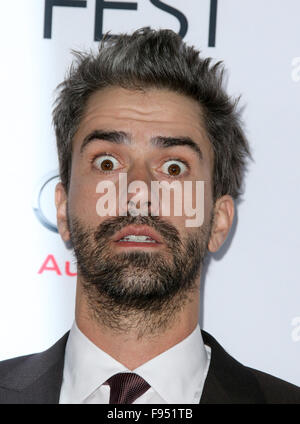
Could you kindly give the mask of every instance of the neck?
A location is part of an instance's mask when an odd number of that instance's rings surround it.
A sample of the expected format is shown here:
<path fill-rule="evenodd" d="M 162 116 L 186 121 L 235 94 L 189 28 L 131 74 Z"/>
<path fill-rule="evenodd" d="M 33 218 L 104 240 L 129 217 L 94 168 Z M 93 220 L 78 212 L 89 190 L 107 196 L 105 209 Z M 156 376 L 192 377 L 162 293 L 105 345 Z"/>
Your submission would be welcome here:
<path fill-rule="evenodd" d="M 129 311 L 111 310 L 107 311 L 104 307 L 99 304 L 97 314 L 94 307 L 92 309 L 79 281 L 77 287 L 75 316 L 77 328 L 97 346 L 129 369 L 133 370 L 182 341 L 194 330 L 198 322 L 199 306 L 199 294 L 197 288 L 184 296 L 181 294 L 160 311 L 143 313 L 143 311 Z"/>

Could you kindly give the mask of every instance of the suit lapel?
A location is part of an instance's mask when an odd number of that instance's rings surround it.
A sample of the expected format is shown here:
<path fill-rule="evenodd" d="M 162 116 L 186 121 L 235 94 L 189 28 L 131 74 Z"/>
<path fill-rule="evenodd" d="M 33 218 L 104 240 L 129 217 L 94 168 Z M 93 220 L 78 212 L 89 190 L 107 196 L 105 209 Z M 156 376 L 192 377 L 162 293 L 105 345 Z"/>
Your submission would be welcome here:
<path fill-rule="evenodd" d="M 54 345 L 49 349 L 44 352 L 38 354 L 30 355 L 24 359 L 20 358 L 12 359 L 15 363 L 12 371 L 5 375 L 5 377 L 0 379 L 0 403 L 39 404 L 55 404 L 59 403 L 59 398 L 63 375 L 65 346 L 69 333 L 67 333 Z"/>
<path fill-rule="evenodd" d="M 252 403 L 256 404 L 265 403 L 266 401 L 257 381 L 250 369 L 242 365 L 229 355 L 218 343 L 211 335 L 202 330 L 203 342 L 211 348 L 211 360 L 209 370 L 204 387 L 202 396 L 200 402 L 202 404 L 225 404 L 232 403 L 237 404 Z"/>

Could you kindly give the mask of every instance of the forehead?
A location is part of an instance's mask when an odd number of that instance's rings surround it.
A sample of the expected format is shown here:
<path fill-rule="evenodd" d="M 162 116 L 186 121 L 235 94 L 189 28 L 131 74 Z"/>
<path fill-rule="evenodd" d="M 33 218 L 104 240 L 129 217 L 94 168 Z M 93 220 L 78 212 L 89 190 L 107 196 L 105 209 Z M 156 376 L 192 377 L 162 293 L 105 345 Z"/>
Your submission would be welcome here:
<path fill-rule="evenodd" d="M 85 137 L 88 132 L 99 129 L 116 130 L 126 131 L 132 134 L 134 142 L 141 141 L 146 141 L 155 136 L 184 136 L 189 137 L 196 141 L 207 154 L 210 158 L 212 155 L 212 150 L 206 132 L 204 128 L 202 114 L 199 104 L 194 100 L 186 96 L 164 89 L 131 90 L 118 87 L 109 87 L 92 94 L 88 101 L 75 138 L 81 140 Z"/>

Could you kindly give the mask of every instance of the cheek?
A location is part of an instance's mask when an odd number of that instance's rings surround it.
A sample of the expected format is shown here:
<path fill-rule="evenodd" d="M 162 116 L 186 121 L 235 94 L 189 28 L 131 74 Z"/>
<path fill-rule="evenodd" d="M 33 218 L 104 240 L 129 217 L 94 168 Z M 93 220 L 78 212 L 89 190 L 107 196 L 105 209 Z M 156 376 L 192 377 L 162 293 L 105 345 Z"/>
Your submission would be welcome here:
<path fill-rule="evenodd" d="M 196 232 L 203 224 L 209 224 L 213 205 L 212 199 L 211 186 L 210 181 L 203 181 L 199 179 L 198 181 L 185 181 L 180 184 L 180 187 L 176 186 L 175 190 L 168 190 L 165 196 L 162 195 L 162 191 L 160 191 L 159 200 L 159 216 L 173 222 L 177 228 L 192 230 L 192 232 L 194 228 Z M 156 201 L 153 210 L 157 210 L 157 203 Z"/>
<path fill-rule="evenodd" d="M 207 223 L 210 221 L 211 215 L 213 208 L 213 200 L 212 187 L 211 182 L 206 182 L 204 188 L 204 207 L 205 219 L 205 223 Z"/>
<path fill-rule="evenodd" d="M 96 209 L 97 201 L 101 195 L 96 192 L 97 182 L 93 183 L 86 181 L 86 178 L 82 177 L 78 179 L 73 178 L 70 185 L 68 197 L 68 206 L 69 212 L 72 216 L 76 216 L 83 221 L 92 225 L 96 225 L 100 223 L 102 218 L 98 216 Z"/>
<path fill-rule="evenodd" d="M 204 180 L 199 179 L 191 185 L 184 186 L 184 196 L 182 197 L 183 211 L 183 216 L 185 221 L 196 217 L 195 221 L 195 225 L 199 228 L 203 223 L 205 224 L 209 222 L 213 205 L 213 202 L 210 181 Z M 188 226 L 193 227 L 192 223 Z"/>

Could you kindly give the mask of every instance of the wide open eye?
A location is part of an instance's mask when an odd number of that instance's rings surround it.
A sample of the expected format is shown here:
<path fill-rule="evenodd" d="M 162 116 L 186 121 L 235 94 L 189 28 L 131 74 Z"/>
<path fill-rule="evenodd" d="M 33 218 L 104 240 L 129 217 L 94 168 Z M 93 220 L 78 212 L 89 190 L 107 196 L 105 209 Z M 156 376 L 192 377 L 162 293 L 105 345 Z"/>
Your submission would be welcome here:
<path fill-rule="evenodd" d="M 179 160 L 167 160 L 162 167 L 162 171 L 172 177 L 178 177 L 185 173 L 188 168 L 186 164 Z"/>
<path fill-rule="evenodd" d="M 94 164 L 100 171 L 105 172 L 113 171 L 117 169 L 119 162 L 117 159 L 110 155 L 100 155 L 94 160 Z"/>

